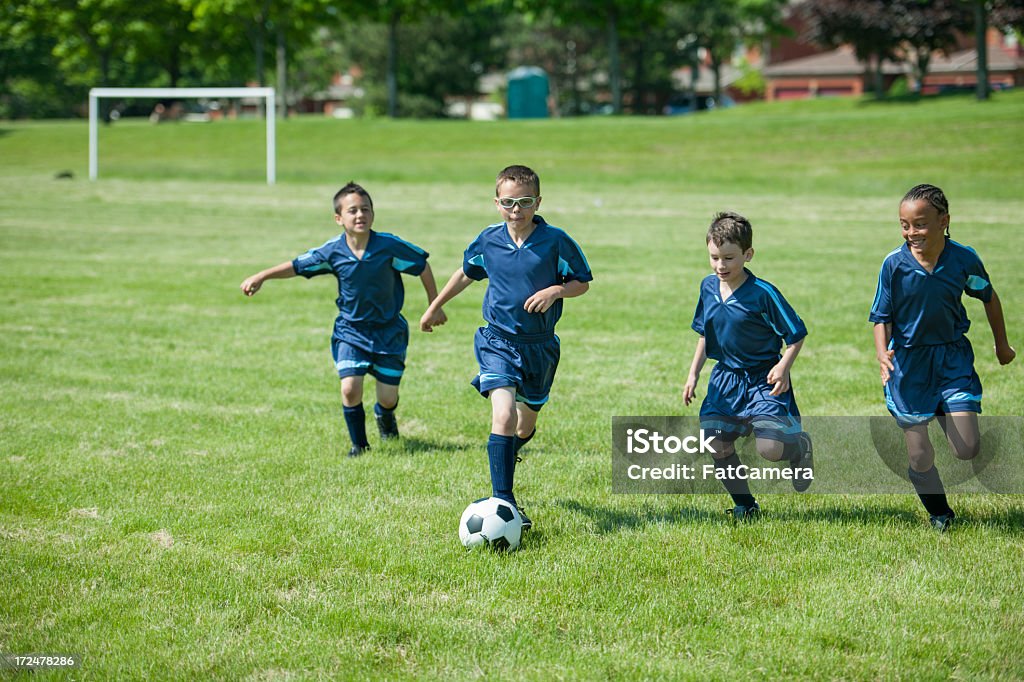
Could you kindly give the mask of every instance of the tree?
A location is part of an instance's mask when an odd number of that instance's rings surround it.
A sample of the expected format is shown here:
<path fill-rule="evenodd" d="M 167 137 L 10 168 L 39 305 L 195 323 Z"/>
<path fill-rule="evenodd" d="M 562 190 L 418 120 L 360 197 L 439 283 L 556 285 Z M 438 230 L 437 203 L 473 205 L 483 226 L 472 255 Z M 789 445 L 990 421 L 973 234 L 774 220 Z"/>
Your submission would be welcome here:
<path fill-rule="evenodd" d="M 741 45 L 762 42 L 766 37 L 779 34 L 785 30 L 782 20 L 782 11 L 786 0 L 690 0 L 677 6 L 682 13 L 681 20 L 689 26 L 689 30 L 696 36 L 696 44 L 706 49 L 714 78 L 714 96 L 717 103 L 722 99 L 721 68 Z"/>
<path fill-rule="evenodd" d="M 895 37 L 900 41 L 897 51 L 913 68 L 917 89 L 921 87 L 927 74 L 932 56 L 936 51 L 947 55 L 958 43 L 959 33 L 971 25 L 972 15 L 969 8 L 960 0 L 897 0 L 891 6 Z"/>
<path fill-rule="evenodd" d="M 512 20 L 496 6 L 481 4 L 458 16 L 436 15 L 428 21 L 403 24 L 400 41 L 389 40 L 394 24 L 365 20 L 338 27 L 337 38 L 346 61 L 361 66 L 366 92 L 366 104 L 369 110 L 396 116 L 431 117 L 444 115 L 447 96 L 475 94 L 479 76 L 487 71 L 504 67 L 508 46 L 495 38 L 505 32 L 505 24 Z"/>
<path fill-rule="evenodd" d="M 987 34 L 989 25 L 994 25 L 1004 30 L 1024 31 L 1024 3 L 1020 0 L 969 0 L 973 10 L 974 16 L 975 37 L 977 56 L 976 89 L 976 97 L 980 100 L 988 100 L 989 92 L 987 57 Z"/>
<path fill-rule="evenodd" d="M 808 0 L 798 8 L 808 25 L 807 35 L 812 41 L 824 46 L 835 48 L 845 44 L 851 45 L 859 61 L 865 64 L 866 70 L 870 70 L 870 79 L 876 98 L 885 95 L 882 77 L 882 62 L 886 59 L 895 59 L 900 39 L 892 15 L 891 3 L 881 0 Z"/>
<path fill-rule="evenodd" d="M 516 0 L 515 5 L 519 10 L 536 13 L 549 9 L 562 25 L 586 25 L 603 31 L 606 37 L 607 65 L 608 80 L 611 93 L 613 112 L 617 114 L 623 111 L 623 81 L 620 45 L 623 37 L 642 36 L 659 25 L 663 18 L 661 11 L 664 0 L 557 0 L 553 2 L 543 2 L 539 0 Z"/>

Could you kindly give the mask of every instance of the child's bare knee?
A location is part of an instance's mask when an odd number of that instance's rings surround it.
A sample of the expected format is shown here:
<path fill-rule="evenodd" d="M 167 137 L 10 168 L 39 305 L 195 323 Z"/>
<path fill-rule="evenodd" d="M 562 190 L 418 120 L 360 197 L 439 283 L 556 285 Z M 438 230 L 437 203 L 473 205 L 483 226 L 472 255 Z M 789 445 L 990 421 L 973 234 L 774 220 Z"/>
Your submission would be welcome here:
<path fill-rule="evenodd" d="M 954 445 L 953 450 L 956 457 L 961 460 L 970 460 L 976 458 L 980 451 L 980 439 L 976 437 L 971 438 L 969 437 L 963 439 Z"/>
<path fill-rule="evenodd" d="M 783 458 L 784 444 L 780 441 L 761 438 L 756 440 L 757 450 L 761 457 L 770 461 L 778 461 Z"/>

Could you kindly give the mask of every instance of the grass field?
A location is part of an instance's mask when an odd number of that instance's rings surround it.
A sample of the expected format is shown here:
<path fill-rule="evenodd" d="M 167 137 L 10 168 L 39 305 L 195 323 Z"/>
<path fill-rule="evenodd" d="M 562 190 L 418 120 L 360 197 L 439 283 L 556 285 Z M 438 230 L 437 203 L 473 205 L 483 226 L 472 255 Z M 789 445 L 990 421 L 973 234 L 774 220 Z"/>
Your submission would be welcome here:
<path fill-rule="evenodd" d="M 703 234 L 713 212 L 729 208 L 749 215 L 755 227 L 754 272 L 778 285 L 812 330 L 793 373 L 801 410 L 817 416 L 884 414 L 867 316 L 881 259 L 900 242 L 895 210 L 904 190 L 921 181 L 939 184 L 950 197 L 953 235 L 979 250 L 1004 303 L 1011 342 L 1024 346 L 1024 235 L 1024 97 L 1021 91 L 982 105 L 964 97 L 897 105 L 828 101 L 759 105 L 677 119 L 594 119 L 496 123 L 293 120 L 279 125 L 278 186 L 264 186 L 262 123 L 250 121 L 158 126 L 126 120 L 101 131 L 101 181 L 88 183 L 85 123 L 0 123 L 0 653 L 61 652 L 84 656 L 74 679 L 776 678 L 919 679 L 1024 679 L 1024 503 L 1020 496 L 964 495 L 952 500 L 964 522 L 949 535 L 937 535 L 912 496 L 766 496 L 762 521 L 733 527 L 723 513 L 726 496 L 614 496 L 610 481 L 611 416 L 696 414 L 679 400 L 695 337 L 689 328 L 699 280 L 708 269 Z M 567 302 L 559 330 L 564 355 L 550 403 L 517 474 L 517 492 L 536 524 L 520 552 L 509 555 L 465 552 L 457 540 L 457 520 L 466 503 L 490 492 L 485 453 L 489 406 L 469 387 L 483 285 L 475 285 L 447 307 L 450 323 L 431 335 L 413 335 L 399 416 L 404 438 L 355 461 L 341 456 L 348 449 L 328 347 L 335 297 L 333 278 L 270 282 L 250 301 L 237 290 L 245 275 L 295 256 L 335 235 L 329 196 L 349 178 L 363 182 L 375 196 L 377 227 L 427 247 L 441 283 L 461 262 L 462 249 L 494 217 L 492 176 L 509 162 L 533 165 L 543 177 L 544 217 L 568 229 L 585 250 L 596 276 L 590 294 Z M 988 415 L 1021 415 L 1024 399 L 1021 362 L 999 368 L 981 304 L 967 302 Z M 417 281 L 407 280 L 406 317 L 417 320 L 426 304 Z"/>

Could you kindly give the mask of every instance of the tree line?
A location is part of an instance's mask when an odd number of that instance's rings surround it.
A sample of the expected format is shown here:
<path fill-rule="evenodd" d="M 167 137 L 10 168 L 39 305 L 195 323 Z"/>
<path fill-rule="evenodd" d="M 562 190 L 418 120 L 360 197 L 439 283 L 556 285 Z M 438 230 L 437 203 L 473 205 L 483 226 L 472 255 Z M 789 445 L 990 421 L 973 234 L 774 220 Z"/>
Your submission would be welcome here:
<path fill-rule="evenodd" d="M 602 105 L 616 113 L 657 113 L 673 90 L 672 71 L 704 61 L 716 75 L 716 95 L 721 95 L 720 70 L 746 44 L 759 44 L 790 32 L 783 20 L 789 10 L 803 13 L 809 27 L 807 37 L 823 45 L 852 44 L 865 64 L 893 58 L 910 61 L 925 74 L 931 53 L 952 47 L 956 32 L 978 31 L 981 25 L 1022 28 L 1024 0 L 811 0 L 788 7 L 787 0 L 474 0 L 378 0 L 370 3 L 351 0 L 23 0 L 0 4 L 0 118 L 80 116 L 90 86 L 148 87 L 274 85 L 289 103 L 321 93 L 337 71 L 358 64 L 364 93 L 357 104 L 362 114 L 427 117 L 443 116 L 447 98 L 474 95 L 480 75 L 530 63 L 547 70 L 558 108 L 566 115 L 582 114 Z M 753 70 L 740 84 L 755 91 L 761 86 Z"/>

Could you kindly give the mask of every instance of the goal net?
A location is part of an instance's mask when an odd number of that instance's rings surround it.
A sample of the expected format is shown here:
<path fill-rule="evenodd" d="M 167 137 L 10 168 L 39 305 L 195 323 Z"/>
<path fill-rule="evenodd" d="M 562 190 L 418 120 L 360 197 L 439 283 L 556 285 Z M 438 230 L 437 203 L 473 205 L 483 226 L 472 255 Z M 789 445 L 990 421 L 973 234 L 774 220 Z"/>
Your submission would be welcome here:
<path fill-rule="evenodd" d="M 276 162 L 275 119 L 275 90 L 271 88 L 230 87 L 220 88 L 92 88 L 89 92 L 89 174 L 90 180 L 96 180 L 98 176 L 98 125 L 99 111 L 98 102 L 100 98 L 117 98 L 156 99 L 169 98 L 178 99 L 201 98 L 262 98 L 266 100 L 266 172 L 267 184 L 276 184 Z"/>

